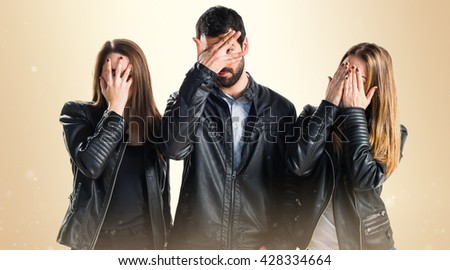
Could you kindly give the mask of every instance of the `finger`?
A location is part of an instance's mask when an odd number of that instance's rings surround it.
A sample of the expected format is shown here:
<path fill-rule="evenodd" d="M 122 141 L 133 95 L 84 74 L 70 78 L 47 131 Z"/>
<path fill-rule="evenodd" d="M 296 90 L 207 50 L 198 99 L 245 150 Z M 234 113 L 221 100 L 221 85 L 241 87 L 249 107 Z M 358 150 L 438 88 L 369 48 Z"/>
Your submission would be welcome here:
<path fill-rule="evenodd" d="M 330 84 L 332 80 L 332 77 L 328 76 L 328 84 Z"/>
<path fill-rule="evenodd" d="M 241 32 L 239 31 L 236 32 L 235 30 L 231 30 L 222 38 L 221 42 L 222 40 L 222 45 L 225 44 L 229 44 L 229 43 L 233 37 L 234 39 L 235 35 L 237 40 L 238 38 L 241 34 Z"/>
<path fill-rule="evenodd" d="M 233 39 L 237 41 L 242 34 L 242 32 L 240 31 L 234 31 L 234 35 L 233 33 L 232 36 L 231 35 L 230 39 Z"/>
<path fill-rule="evenodd" d="M 237 63 L 241 61 L 242 59 L 242 57 L 237 57 L 239 58 L 228 58 L 226 61 L 226 65 L 229 65 Z"/>
<path fill-rule="evenodd" d="M 197 53 L 197 55 L 199 55 L 204 51 L 202 42 L 200 41 L 201 40 L 195 37 L 192 38 L 196 45 Z"/>
<path fill-rule="evenodd" d="M 339 96 L 339 104 L 337 104 L 338 106 L 341 102 L 342 104 L 343 95 L 346 93 L 344 93 L 346 85 L 347 79 L 346 79 L 347 77 L 344 73 L 344 76 L 330 88 L 331 90 L 331 91 L 335 92 L 334 96 L 335 95 Z"/>
<path fill-rule="evenodd" d="M 348 62 L 346 61 L 347 62 L 343 62 L 339 65 L 338 69 L 342 68 L 343 67 L 347 68 L 346 67 L 348 66 Z"/>
<path fill-rule="evenodd" d="M 353 86 L 353 69 L 351 69 L 349 70 L 348 79 L 348 88 L 349 94 L 353 94 L 354 91 Z"/>
<path fill-rule="evenodd" d="M 246 53 L 240 52 L 242 53 L 226 55 L 223 57 L 226 57 L 226 61 L 225 59 L 227 65 L 230 64 L 232 64 L 240 62 L 243 58 L 244 55 L 246 55 Z"/>
<path fill-rule="evenodd" d="M 340 65 L 333 75 L 333 78 L 338 78 L 339 77 L 338 74 L 340 73 L 342 66 L 343 65 Z"/>
<path fill-rule="evenodd" d="M 226 46 L 230 44 L 230 40 L 236 33 L 236 31 L 232 30 L 228 32 L 221 38 L 221 39 L 210 47 L 209 46 L 208 50 L 213 51 L 219 50 L 220 49 L 224 46 Z"/>
<path fill-rule="evenodd" d="M 242 57 L 246 55 L 246 52 L 243 52 L 242 50 L 242 52 L 230 54 L 227 54 L 223 55 L 220 57 L 221 61 L 227 62 L 226 63 L 227 65 L 230 64 L 236 63 L 242 60 Z"/>
<path fill-rule="evenodd" d="M 130 88 L 133 82 L 133 78 L 130 78 L 127 82 L 127 90 L 129 91 Z"/>
<path fill-rule="evenodd" d="M 368 103 L 369 105 L 371 101 L 371 100 L 373 97 L 375 93 L 375 92 L 378 88 L 379 87 L 375 86 L 371 88 L 368 92 L 366 96 Z"/>
<path fill-rule="evenodd" d="M 346 74 L 344 74 L 344 78 L 339 81 L 339 85 L 338 88 L 340 92 L 341 90 L 341 94 L 343 92 L 345 87 L 345 83 L 347 82 L 348 75 Z"/>
<path fill-rule="evenodd" d="M 125 82 L 129 80 L 129 77 L 132 69 L 132 65 L 130 63 L 124 73 L 122 78 L 124 79 L 123 81 Z"/>
<path fill-rule="evenodd" d="M 112 74 L 111 61 L 109 57 L 105 62 L 102 69 L 102 74 L 104 78 L 107 78 L 107 81 L 104 83 L 111 83 L 112 81 Z"/>
<path fill-rule="evenodd" d="M 115 77 L 116 81 L 120 80 L 121 78 L 122 71 L 123 67 L 123 59 L 122 55 L 119 59 L 115 72 Z"/>
<path fill-rule="evenodd" d="M 344 63 L 342 63 L 338 68 L 335 73 L 333 77 L 337 82 L 342 80 L 340 79 L 344 78 L 343 77 L 345 73 L 346 71 L 347 73 L 347 67 L 348 63 L 346 62 Z"/>
<path fill-rule="evenodd" d="M 353 83 L 352 87 L 355 92 L 363 91 L 364 94 L 364 90 L 358 87 L 357 73 L 356 68 L 353 68 L 352 75 L 352 85 Z"/>
<path fill-rule="evenodd" d="M 342 77 L 345 76 L 345 75 L 348 71 L 349 67 L 348 69 L 348 62 L 345 62 L 343 66 L 340 68 L 340 73 L 338 74 Z"/>
<path fill-rule="evenodd" d="M 237 40 L 241 36 L 241 32 L 240 31 L 236 32 L 237 31 L 232 30 L 217 44 L 219 49 L 221 49 L 224 47 L 226 47 L 226 49 L 229 49 L 231 44 L 233 40 Z"/>
<path fill-rule="evenodd" d="M 350 74 L 346 74 L 344 81 L 344 95 L 348 96 L 350 94 L 349 87 L 349 83 L 350 85 L 349 80 Z"/>
<path fill-rule="evenodd" d="M 242 51 L 240 52 L 227 54 L 227 56 L 228 56 L 232 59 L 241 58 L 245 56 L 246 54 L 247 56 L 248 51 L 246 50 L 247 51 Z"/>
<path fill-rule="evenodd" d="M 102 92 L 106 91 L 107 87 L 106 83 L 105 82 L 102 77 L 99 77 L 99 80 L 100 88 Z"/>
<path fill-rule="evenodd" d="M 360 71 L 357 67 L 356 69 L 357 79 L 357 85 L 359 90 L 361 91 L 365 91 L 364 83 L 361 72 Z"/>

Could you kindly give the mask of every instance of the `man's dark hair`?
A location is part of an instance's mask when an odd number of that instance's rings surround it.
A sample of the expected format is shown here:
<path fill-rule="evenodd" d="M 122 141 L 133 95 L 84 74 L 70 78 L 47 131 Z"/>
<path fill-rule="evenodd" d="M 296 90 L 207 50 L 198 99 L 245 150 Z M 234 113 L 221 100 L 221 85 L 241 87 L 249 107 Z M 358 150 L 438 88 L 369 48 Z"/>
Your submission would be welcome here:
<path fill-rule="evenodd" d="M 203 35 L 210 37 L 216 37 L 222 34 L 227 33 L 230 29 L 241 32 L 241 36 L 237 39 L 238 43 L 242 46 L 244 39 L 245 41 L 246 33 L 243 21 L 241 17 L 237 12 L 232 9 L 221 6 L 215 6 L 210 8 L 205 12 L 201 16 L 197 22 L 196 27 L 196 35 L 198 39 Z"/>

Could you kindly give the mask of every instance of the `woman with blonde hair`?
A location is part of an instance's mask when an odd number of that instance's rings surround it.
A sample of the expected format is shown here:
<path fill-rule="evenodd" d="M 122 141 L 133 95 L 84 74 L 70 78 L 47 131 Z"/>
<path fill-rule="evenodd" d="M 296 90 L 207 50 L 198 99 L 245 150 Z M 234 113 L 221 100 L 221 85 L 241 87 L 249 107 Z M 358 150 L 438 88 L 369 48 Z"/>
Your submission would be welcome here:
<path fill-rule="evenodd" d="M 299 117 L 295 129 L 297 140 L 288 152 L 287 161 L 293 174 L 289 182 L 292 186 L 286 189 L 286 207 L 283 232 L 288 247 L 306 249 L 394 249 L 394 243 L 392 231 L 386 209 L 381 197 L 382 185 L 398 166 L 407 134 L 406 128 L 399 123 L 397 98 L 391 57 L 385 49 L 373 43 L 361 43 L 350 48 L 343 57 L 334 77 L 330 77 L 325 99 L 317 108 L 307 105 Z"/>
<path fill-rule="evenodd" d="M 94 72 L 93 97 L 92 102 L 67 102 L 62 109 L 60 120 L 62 124 L 65 144 L 69 154 L 74 177 L 73 192 L 69 197 L 70 204 L 59 232 L 57 241 L 74 249 L 164 249 L 171 220 L 169 201 L 169 162 L 159 154 L 156 145 L 161 122 L 161 116 L 156 107 L 152 90 L 149 68 L 144 53 L 135 42 L 125 39 L 116 39 L 105 43 L 98 54 Z"/>

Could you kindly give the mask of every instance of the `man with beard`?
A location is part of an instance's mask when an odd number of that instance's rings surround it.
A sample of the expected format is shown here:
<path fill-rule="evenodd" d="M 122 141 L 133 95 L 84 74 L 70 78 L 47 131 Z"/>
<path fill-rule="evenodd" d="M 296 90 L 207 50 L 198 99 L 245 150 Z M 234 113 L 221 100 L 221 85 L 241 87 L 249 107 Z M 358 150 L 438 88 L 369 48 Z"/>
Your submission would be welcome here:
<path fill-rule="evenodd" d="M 168 249 L 262 249 L 275 247 L 274 232 L 277 228 L 277 204 L 285 170 L 285 153 L 287 134 L 295 120 L 295 108 L 291 102 L 268 88 L 258 84 L 245 70 L 244 57 L 248 52 L 249 46 L 242 18 L 233 10 L 219 5 L 207 10 L 199 19 L 196 26 L 196 36 L 194 40 L 197 48 L 198 58 L 193 68 L 187 73 L 180 90 L 170 97 L 163 120 L 163 132 L 164 142 L 161 146 L 161 152 L 168 157 L 174 159 L 184 159 L 184 167 L 182 183 L 175 219 L 174 227 L 169 236 Z"/>

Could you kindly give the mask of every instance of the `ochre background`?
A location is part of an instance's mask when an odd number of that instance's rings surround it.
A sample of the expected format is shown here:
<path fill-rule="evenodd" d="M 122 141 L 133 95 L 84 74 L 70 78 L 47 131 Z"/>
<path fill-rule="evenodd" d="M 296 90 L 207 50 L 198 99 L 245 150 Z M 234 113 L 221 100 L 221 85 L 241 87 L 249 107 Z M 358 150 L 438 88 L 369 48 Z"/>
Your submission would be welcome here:
<path fill-rule="evenodd" d="M 374 42 L 386 48 L 393 56 L 395 77 L 398 90 L 402 123 L 408 127 L 409 135 L 400 167 L 386 183 L 383 195 L 391 217 L 397 249 L 450 249 L 449 143 L 447 139 L 449 133 L 450 93 L 447 79 L 450 75 L 450 2 L 445 0 L 410 1 L 406 0 L 392 1 L 388 0 L 368 1 L 355 0 L 289 1 L 166 1 L 133 0 L 129 1 L 45 0 L 0 0 L 0 121 L 2 128 L 0 140 L 0 249 L 67 249 L 54 241 L 67 206 L 72 183 L 68 154 L 63 143 L 61 126 L 57 120 L 62 106 L 68 100 L 90 100 L 93 69 L 96 53 L 106 40 L 122 37 L 132 39 L 142 47 L 148 57 L 157 104 L 160 111 L 164 111 L 166 99 L 182 82 L 184 75 L 196 60 L 196 51 L 193 39 L 196 20 L 210 6 L 221 4 L 236 9 L 242 16 L 247 28 L 250 50 L 246 57 L 247 69 L 258 82 L 270 87 L 291 100 L 299 112 L 306 103 L 318 104 L 324 96 L 328 76 L 333 74 L 343 53 L 351 46 L 362 41 Z M 182 162 L 172 162 L 172 208 L 176 207 Z"/>

